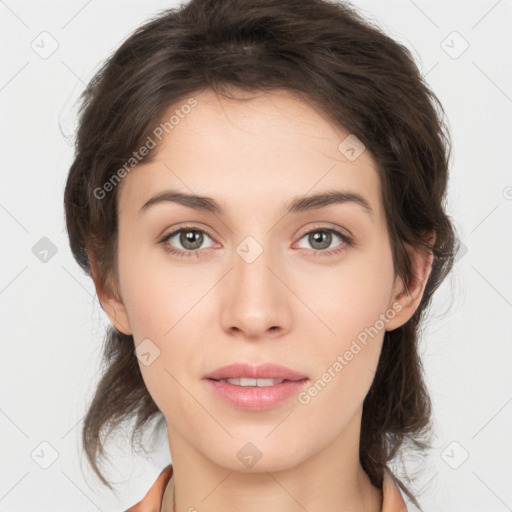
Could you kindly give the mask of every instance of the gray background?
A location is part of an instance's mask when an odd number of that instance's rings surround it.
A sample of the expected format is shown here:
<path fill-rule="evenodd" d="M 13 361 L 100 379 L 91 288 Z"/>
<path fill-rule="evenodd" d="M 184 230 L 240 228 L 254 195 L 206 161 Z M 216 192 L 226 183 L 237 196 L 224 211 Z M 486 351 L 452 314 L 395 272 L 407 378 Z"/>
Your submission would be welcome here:
<path fill-rule="evenodd" d="M 166 438 L 162 436 L 147 457 L 131 454 L 125 439 L 112 449 L 115 463 L 108 475 L 117 483 L 120 499 L 99 487 L 83 461 L 79 435 L 85 408 L 97 381 L 103 334 L 107 319 L 96 300 L 92 281 L 80 272 L 70 253 L 65 232 L 62 199 L 66 174 L 72 159 L 72 138 L 76 123 L 76 99 L 101 63 L 140 24 L 159 11 L 178 4 L 167 1 L 60 1 L 37 2 L 0 0 L 0 35 L 2 51 L 0 94 L 2 154 L 0 200 L 0 225 L 4 245 L 0 277 L 0 304 L 2 335 L 0 414 L 0 511 L 120 511 L 140 500 L 170 459 Z M 363 13 L 412 50 L 419 67 L 446 109 L 454 142 L 448 209 L 464 244 L 452 275 L 438 291 L 424 332 L 422 350 L 434 407 L 436 434 L 435 447 L 425 460 L 406 459 L 409 471 L 420 470 L 419 477 L 411 489 L 424 492 L 419 499 L 426 511 L 512 511 L 512 490 L 510 483 L 512 400 L 511 371 L 512 263 L 512 176 L 510 158 L 512 107 L 511 30 L 512 0 L 452 1 L 401 0 L 397 1 L 362 0 L 353 2 Z"/>

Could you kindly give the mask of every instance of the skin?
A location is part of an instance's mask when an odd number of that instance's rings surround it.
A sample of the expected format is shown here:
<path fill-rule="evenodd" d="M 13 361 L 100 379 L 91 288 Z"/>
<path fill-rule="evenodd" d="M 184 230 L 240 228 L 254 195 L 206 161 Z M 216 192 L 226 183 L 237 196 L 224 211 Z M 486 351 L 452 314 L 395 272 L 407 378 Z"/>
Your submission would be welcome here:
<path fill-rule="evenodd" d="M 174 468 L 176 510 L 185 511 L 192 507 L 205 512 L 277 510 L 281 512 L 380 511 L 382 493 L 371 484 L 358 459 L 362 406 L 376 370 L 385 330 L 390 331 L 407 322 L 419 305 L 431 267 L 431 257 L 408 247 L 416 277 L 409 294 L 394 273 L 376 165 L 367 150 L 352 162 L 337 148 L 349 133 L 309 104 L 284 89 L 267 93 L 238 92 L 238 99 L 229 99 L 207 90 L 194 95 L 199 104 L 166 135 L 153 162 L 141 162 L 119 185 L 118 291 L 111 277 L 104 289 L 96 288 L 104 309 L 117 329 L 134 337 L 136 347 L 147 338 L 161 353 L 149 366 L 139 363 L 146 387 L 167 420 L 168 439 Z M 313 383 L 350 347 L 357 335 L 391 308 L 396 314 L 308 404 L 300 404 L 295 396 L 270 411 L 250 412 L 230 407 L 212 394 L 202 377 L 220 366 L 239 361 L 255 364 L 274 362 L 308 375 Z M 285 206 L 294 197 L 326 190 L 348 190 L 363 195 L 374 209 L 372 216 L 356 203 L 335 204 L 315 210 L 284 215 Z M 204 235 L 200 256 L 181 257 L 167 253 L 159 239 L 188 223 L 207 230 L 214 236 Z M 165 189 L 208 196 L 218 201 L 226 210 L 226 216 L 195 210 L 169 201 L 157 204 L 140 214 L 143 203 Z M 356 245 L 350 247 L 335 235 L 323 245 L 306 235 L 323 230 L 317 224 L 351 235 Z M 264 251 L 250 264 L 235 251 L 248 235 L 254 238 Z M 263 454 L 251 469 L 243 465 L 236 454 L 249 441 Z M 166 243 L 185 251 L 194 244 L 182 245 L 179 234 Z M 164 512 L 171 512 L 169 491 L 164 496 Z M 340 253 L 325 256 L 320 252 L 345 246 Z M 93 262 L 93 278 L 98 282 Z"/>

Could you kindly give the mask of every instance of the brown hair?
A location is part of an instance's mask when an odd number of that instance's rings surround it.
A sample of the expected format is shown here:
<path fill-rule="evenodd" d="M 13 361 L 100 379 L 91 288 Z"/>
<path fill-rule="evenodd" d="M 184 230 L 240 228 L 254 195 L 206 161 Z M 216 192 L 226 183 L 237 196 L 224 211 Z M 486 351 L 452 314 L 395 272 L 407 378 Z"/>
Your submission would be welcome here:
<path fill-rule="evenodd" d="M 225 91 L 230 88 L 249 91 L 285 88 L 318 105 L 334 120 L 360 139 L 377 163 L 395 270 L 409 288 L 414 278 L 404 242 L 433 253 L 432 269 L 419 306 L 409 321 L 395 330 L 386 332 L 375 378 L 364 401 L 360 447 L 360 461 L 374 486 L 382 487 L 384 469 L 406 440 L 421 450 L 430 446 L 421 439 L 430 431 L 431 405 L 422 374 L 418 348 L 418 327 L 434 293 L 453 266 L 457 240 L 453 226 L 444 210 L 451 146 L 441 104 L 421 76 L 408 49 L 390 38 L 346 4 L 315 0 L 194 0 L 179 8 L 166 10 L 139 27 L 107 60 L 82 93 L 74 159 L 69 172 L 64 199 L 67 227 L 72 253 L 82 269 L 91 276 L 90 261 L 96 261 L 101 289 L 110 274 L 117 280 L 117 187 L 100 199 L 97 193 L 148 139 L 168 108 L 203 90 Z M 134 348 L 134 339 L 109 326 L 104 346 L 104 371 L 84 420 L 82 438 L 88 460 L 102 483 L 112 489 L 98 467 L 99 456 L 104 457 L 103 442 L 126 420 L 136 418 L 131 440 L 152 418 L 164 418 L 144 385 Z M 397 477 L 392 477 L 417 507 L 416 499 Z M 428 244 L 428 233 L 436 232 L 433 245 Z"/>

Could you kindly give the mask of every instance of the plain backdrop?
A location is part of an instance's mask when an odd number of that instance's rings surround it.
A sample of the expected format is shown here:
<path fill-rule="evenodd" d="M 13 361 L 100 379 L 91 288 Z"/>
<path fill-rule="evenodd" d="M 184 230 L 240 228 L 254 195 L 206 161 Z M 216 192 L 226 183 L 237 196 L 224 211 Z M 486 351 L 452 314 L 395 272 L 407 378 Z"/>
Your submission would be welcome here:
<path fill-rule="evenodd" d="M 139 501 L 171 458 L 164 434 L 145 456 L 130 452 L 127 436 L 111 447 L 115 463 L 109 474 L 118 491 L 119 499 L 96 483 L 84 461 L 80 440 L 81 421 L 98 379 L 103 335 L 107 320 L 96 299 L 92 281 L 80 271 L 70 252 L 64 225 L 63 192 L 67 172 L 73 156 L 72 140 L 76 124 L 76 100 L 99 66 L 139 24 L 164 9 L 179 5 L 171 1 L 1 1 L 0 8 L 1 69 L 0 74 L 0 138 L 2 147 L 0 213 L 3 252 L 0 276 L 1 343 L 0 372 L 0 508 L 3 512 L 42 511 L 121 511 Z M 424 460 L 408 459 L 405 464 L 420 475 L 412 489 L 421 493 L 420 501 L 425 511 L 483 512 L 512 510 L 511 463 L 512 367 L 512 169 L 510 160 L 512 108 L 512 1 L 357 0 L 352 5 L 413 51 L 419 68 L 445 107 L 453 140 L 448 209 L 463 243 L 453 273 L 437 292 L 422 338 L 423 361 L 433 402 L 436 432 L 435 447 Z"/>

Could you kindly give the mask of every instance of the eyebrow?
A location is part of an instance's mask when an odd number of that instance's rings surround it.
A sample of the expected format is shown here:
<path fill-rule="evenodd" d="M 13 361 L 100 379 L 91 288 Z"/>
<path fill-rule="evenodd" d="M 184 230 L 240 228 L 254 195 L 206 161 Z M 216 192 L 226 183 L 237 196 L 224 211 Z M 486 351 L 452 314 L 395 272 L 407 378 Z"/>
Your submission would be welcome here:
<path fill-rule="evenodd" d="M 374 212 L 367 199 L 359 194 L 348 191 L 329 190 L 308 196 L 300 196 L 292 198 L 286 208 L 286 214 L 291 213 L 296 213 L 319 209 L 333 204 L 354 203 L 360 206 L 372 217 Z M 221 215 L 225 215 L 223 207 L 215 200 L 207 196 L 202 196 L 186 194 L 173 190 L 165 190 L 150 198 L 141 208 L 139 213 L 146 211 L 151 207 L 157 204 L 169 202 L 176 203 L 196 210 L 209 212 Z"/>

